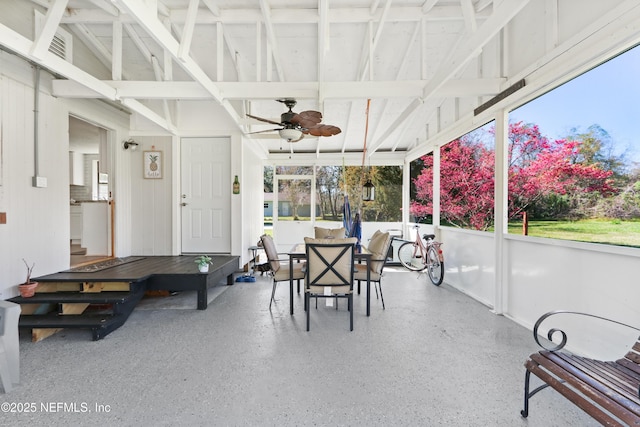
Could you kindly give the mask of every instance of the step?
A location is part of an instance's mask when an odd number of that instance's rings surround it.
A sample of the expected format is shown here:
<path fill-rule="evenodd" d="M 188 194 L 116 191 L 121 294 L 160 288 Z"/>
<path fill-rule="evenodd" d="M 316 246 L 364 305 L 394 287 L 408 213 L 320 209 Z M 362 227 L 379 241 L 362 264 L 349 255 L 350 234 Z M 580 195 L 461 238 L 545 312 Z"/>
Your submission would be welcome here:
<path fill-rule="evenodd" d="M 37 293 L 32 297 L 26 298 L 18 296 L 10 299 L 9 301 L 20 304 L 71 303 L 104 304 L 117 304 L 126 302 L 130 298 L 134 297 L 136 294 L 129 292 L 115 292 L 96 292 L 90 293 L 68 292 L 50 292 Z"/>
<path fill-rule="evenodd" d="M 85 313 L 78 315 L 59 315 L 55 314 L 33 315 L 21 315 L 19 319 L 19 326 L 33 328 L 85 328 L 100 327 L 110 323 L 118 318 L 123 316 L 114 316 L 110 314 L 89 314 Z"/>
<path fill-rule="evenodd" d="M 78 315 L 59 315 L 55 314 L 35 315 L 21 315 L 19 319 L 19 327 L 30 328 L 57 328 L 90 329 L 93 334 L 93 340 L 97 340 L 105 336 L 110 332 L 116 329 L 124 323 L 128 316 L 123 314 L 116 315 L 106 314 L 90 314 L 85 313 Z"/>
<path fill-rule="evenodd" d="M 70 255 L 82 255 L 82 256 L 86 255 L 87 250 L 85 249 L 87 248 L 82 248 L 78 245 L 79 246 L 75 247 L 72 245 Z"/>

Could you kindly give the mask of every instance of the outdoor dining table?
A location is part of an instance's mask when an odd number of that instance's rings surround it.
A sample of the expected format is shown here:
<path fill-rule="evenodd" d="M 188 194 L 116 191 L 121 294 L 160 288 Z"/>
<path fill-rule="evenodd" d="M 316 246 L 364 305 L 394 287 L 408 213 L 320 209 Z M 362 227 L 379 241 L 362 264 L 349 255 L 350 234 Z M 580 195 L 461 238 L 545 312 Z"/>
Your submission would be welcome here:
<path fill-rule="evenodd" d="M 293 268 L 294 260 L 298 262 L 306 258 L 306 249 L 304 243 L 299 243 L 294 245 L 288 253 L 289 258 L 290 286 L 290 314 L 294 315 L 294 289 Z M 354 262 L 360 263 L 365 260 L 366 266 L 367 277 L 366 284 L 366 315 L 370 317 L 370 262 L 372 255 L 363 245 L 360 251 L 354 254 Z"/>

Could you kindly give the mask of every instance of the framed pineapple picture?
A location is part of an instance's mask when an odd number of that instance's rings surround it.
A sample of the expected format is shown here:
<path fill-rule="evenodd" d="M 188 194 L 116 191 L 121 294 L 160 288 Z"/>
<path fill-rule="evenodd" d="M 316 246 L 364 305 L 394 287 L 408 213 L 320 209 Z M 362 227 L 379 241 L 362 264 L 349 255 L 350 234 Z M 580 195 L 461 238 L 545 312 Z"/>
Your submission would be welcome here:
<path fill-rule="evenodd" d="M 156 151 L 143 151 L 143 175 L 145 179 L 161 179 L 163 174 L 162 167 L 162 151 L 154 150 Z"/>

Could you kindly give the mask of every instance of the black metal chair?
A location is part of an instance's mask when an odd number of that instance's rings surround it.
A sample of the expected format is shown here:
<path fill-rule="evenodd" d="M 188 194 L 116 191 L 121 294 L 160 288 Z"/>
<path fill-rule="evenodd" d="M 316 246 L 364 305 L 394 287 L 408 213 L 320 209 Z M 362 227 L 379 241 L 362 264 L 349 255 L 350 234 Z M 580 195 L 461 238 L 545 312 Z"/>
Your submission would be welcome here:
<path fill-rule="evenodd" d="M 356 238 L 342 239 L 329 239 L 331 240 L 305 238 L 307 262 L 305 282 L 305 305 L 307 313 L 307 332 L 310 328 L 310 298 L 316 298 L 316 304 L 318 298 L 343 298 L 347 299 L 350 316 L 350 330 L 353 331 L 353 293 L 354 271 L 354 258 Z"/>

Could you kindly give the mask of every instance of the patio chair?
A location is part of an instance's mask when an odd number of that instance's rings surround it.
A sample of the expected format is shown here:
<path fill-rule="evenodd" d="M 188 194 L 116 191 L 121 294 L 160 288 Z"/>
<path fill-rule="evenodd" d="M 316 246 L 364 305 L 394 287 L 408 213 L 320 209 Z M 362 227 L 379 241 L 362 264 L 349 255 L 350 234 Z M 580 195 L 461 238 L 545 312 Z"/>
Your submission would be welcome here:
<path fill-rule="evenodd" d="M 350 317 L 350 331 L 353 331 L 353 300 L 354 258 L 356 238 L 340 239 L 317 239 L 305 238 L 307 263 L 305 282 L 305 306 L 307 310 L 307 332 L 310 328 L 310 298 L 326 298 L 347 298 Z"/>
<path fill-rule="evenodd" d="M 338 239 L 346 237 L 346 228 L 342 227 L 335 229 L 331 229 L 319 227 L 314 227 L 314 235 L 316 239 Z"/>
<path fill-rule="evenodd" d="M 264 250 L 271 268 L 271 274 L 273 281 L 272 293 L 269 305 L 269 309 L 271 309 L 272 302 L 274 302 L 276 286 L 279 281 L 290 281 L 290 275 L 289 258 L 284 258 L 280 259 L 274 242 L 271 236 L 266 235 L 262 235 L 261 238 Z M 300 263 L 295 263 L 293 266 L 293 270 L 292 275 L 293 279 L 298 281 L 298 287 L 302 278 L 303 280 L 305 275 L 303 268 L 304 264 Z"/>
<path fill-rule="evenodd" d="M 367 248 L 372 254 L 370 262 L 370 281 L 374 282 L 377 298 L 379 293 L 383 308 L 385 309 L 384 299 L 381 286 L 381 282 L 383 274 L 383 269 L 386 263 L 388 254 L 392 239 L 389 232 L 382 232 L 378 230 L 372 235 Z M 359 292 L 361 281 L 367 281 L 366 265 L 362 264 L 356 264 L 356 270 L 354 278 L 357 282 Z"/>

